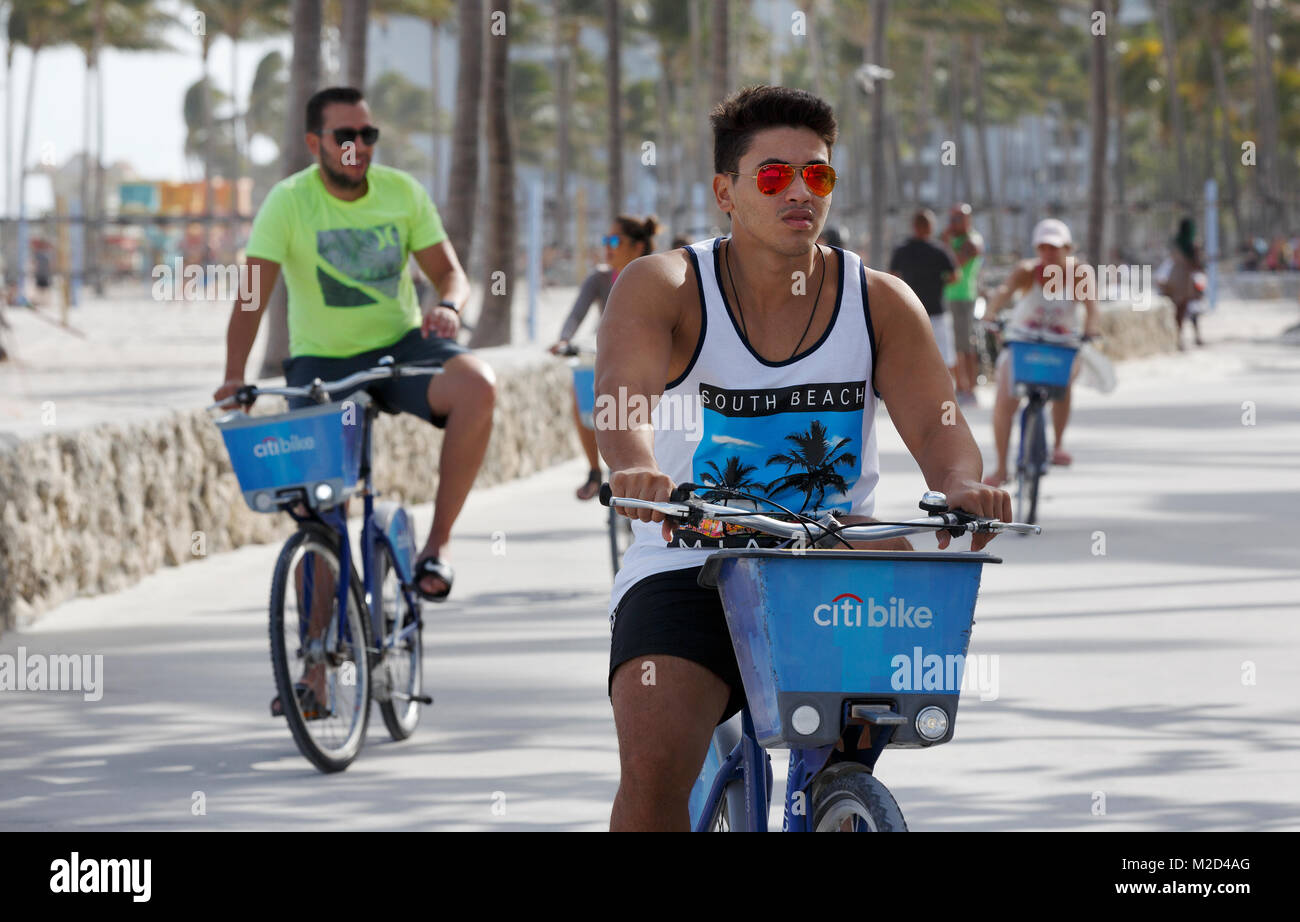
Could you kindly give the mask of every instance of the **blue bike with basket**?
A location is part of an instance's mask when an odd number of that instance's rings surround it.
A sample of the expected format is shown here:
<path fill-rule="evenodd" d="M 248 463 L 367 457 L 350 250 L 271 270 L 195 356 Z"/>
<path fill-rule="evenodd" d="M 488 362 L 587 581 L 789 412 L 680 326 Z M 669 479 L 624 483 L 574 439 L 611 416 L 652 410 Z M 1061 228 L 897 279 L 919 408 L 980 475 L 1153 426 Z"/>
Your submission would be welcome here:
<path fill-rule="evenodd" d="M 783 826 L 784 831 L 906 831 L 906 822 L 892 794 L 873 772 L 886 748 L 926 748 L 948 742 L 953 737 L 982 568 L 1001 559 L 982 552 L 938 553 L 833 549 L 821 545 L 876 540 L 943 529 L 952 534 L 1013 532 L 1037 534 L 1037 526 L 982 519 L 948 508 L 944 494 L 927 492 L 920 503 L 929 516 L 904 522 L 844 527 L 831 517 L 790 522 L 693 498 L 697 485 L 682 484 L 667 504 L 612 496 L 606 484 L 601 501 L 629 510 L 649 509 L 691 524 L 721 519 L 788 542 L 786 548 L 720 549 L 708 558 L 697 581 L 719 591 L 747 701 L 740 714 L 717 728 L 688 803 L 694 831 L 767 831 L 772 786 L 770 747 L 790 748 Z"/>
<path fill-rule="evenodd" d="M 1064 396 L 1070 385 L 1075 360 L 1083 340 L 1078 337 L 1017 329 L 1004 344 L 1009 353 L 1011 376 L 1016 395 L 1027 398 L 1020 413 L 1020 436 L 1016 459 L 1016 518 L 1028 523 L 1037 522 L 1040 479 L 1050 470 L 1051 461 L 1047 443 L 1047 402 Z"/>
<path fill-rule="evenodd" d="M 420 705 L 434 703 L 423 693 L 421 600 L 415 587 L 416 544 L 409 515 L 398 503 L 376 502 L 371 482 L 372 434 L 379 407 L 364 388 L 343 400 L 331 400 L 330 394 L 395 377 L 436 374 L 441 368 L 411 363 L 399 365 L 386 356 L 376 367 L 330 383 L 317 380 L 307 387 L 241 387 L 230 400 L 247 409 L 260 394 L 310 398 L 314 405 L 273 415 L 253 416 L 235 410 L 216 419 L 246 504 L 259 513 L 288 512 L 299 528 L 285 543 L 275 565 L 270 598 L 270 647 L 277 697 L 272 703 L 272 714 L 285 717 L 299 751 L 322 772 L 342 771 L 357 757 L 364 743 L 372 700 L 376 702 L 392 739 L 408 738 L 418 723 Z M 356 574 L 344 502 L 358 492 L 365 498 L 360 539 L 362 573 Z M 225 409 L 223 402 L 208 409 Z"/>

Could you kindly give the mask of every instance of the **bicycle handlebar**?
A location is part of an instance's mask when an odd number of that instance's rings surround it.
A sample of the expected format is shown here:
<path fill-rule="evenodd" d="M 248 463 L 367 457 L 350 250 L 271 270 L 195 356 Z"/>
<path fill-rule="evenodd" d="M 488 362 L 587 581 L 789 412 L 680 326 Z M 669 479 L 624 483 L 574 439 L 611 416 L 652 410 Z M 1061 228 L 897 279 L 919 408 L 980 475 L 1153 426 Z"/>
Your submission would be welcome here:
<path fill-rule="evenodd" d="M 701 487 L 687 482 L 675 488 L 669 502 L 656 502 L 624 497 L 614 497 L 608 483 L 603 483 L 599 495 L 601 505 L 630 509 L 648 509 L 695 525 L 705 518 L 716 517 L 778 538 L 793 539 L 808 536 L 810 529 L 820 529 L 819 540 L 838 536 L 847 541 L 871 541 L 922 533 L 936 529 L 946 529 L 954 538 L 968 532 L 996 534 L 1005 531 L 1022 534 L 1041 534 L 1041 526 L 985 519 L 957 510 L 948 510 L 945 495 L 931 490 L 922 496 L 920 507 L 933 515 L 896 524 L 840 526 L 831 513 L 816 521 L 786 522 L 760 514 L 738 513 L 735 507 L 724 506 L 693 498 L 688 494 Z"/>
<path fill-rule="evenodd" d="M 318 377 L 310 385 L 287 387 L 260 387 L 256 385 L 244 385 L 228 397 L 207 406 L 206 410 L 223 409 L 233 409 L 237 406 L 250 407 L 259 395 L 276 395 L 290 397 L 311 397 L 319 403 L 328 402 L 330 391 L 349 389 L 361 384 L 392 378 L 440 374 L 443 370 L 441 364 L 415 363 L 394 363 L 391 356 L 385 356 L 379 359 L 376 367 L 355 372 L 341 379 L 330 382 L 322 382 Z"/>

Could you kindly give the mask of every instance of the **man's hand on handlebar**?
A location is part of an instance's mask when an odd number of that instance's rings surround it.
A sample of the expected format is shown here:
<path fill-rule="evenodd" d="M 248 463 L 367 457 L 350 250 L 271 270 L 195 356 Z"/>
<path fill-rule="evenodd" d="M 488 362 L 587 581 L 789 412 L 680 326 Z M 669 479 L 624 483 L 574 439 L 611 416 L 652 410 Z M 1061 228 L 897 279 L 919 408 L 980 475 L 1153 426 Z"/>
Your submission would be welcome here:
<path fill-rule="evenodd" d="M 422 334 L 426 339 L 431 332 L 438 337 L 448 339 L 456 339 L 460 326 L 460 320 L 457 312 L 442 306 L 434 306 L 423 313 Z"/>
<path fill-rule="evenodd" d="M 619 497 L 656 502 L 668 502 L 675 485 L 670 477 L 654 467 L 634 467 L 611 472 L 609 483 L 612 494 Z M 671 541 L 673 523 L 660 512 L 646 509 L 632 509 L 620 508 L 618 512 L 630 518 L 645 522 L 661 522 L 664 542 Z"/>
<path fill-rule="evenodd" d="M 230 398 L 233 398 L 240 388 L 244 387 L 246 382 L 236 379 L 231 379 L 226 381 L 214 392 L 213 397 L 214 401 L 218 403 L 229 403 L 232 409 L 236 406 L 235 402 Z M 239 406 L 246 412 L 252 405 L 252 401 L 246 406 Z"/>
<path fill-rule="evenodd" d="M 949 509 L 963 511 L 976 517 L 1012 522 L 1012 507 L 1010 494 L 1005 490 L 987 485 L 977 480 L 963 479 L 945 484 L 943 491 L 946 495 Z M 971 551 L 979 551 L 997 536 L 992 533 L 974 533 L 971 537 Z M 939 549 L 946 549 L 952 539 L 946 530 L 941 529 L 936 532 Z"/>

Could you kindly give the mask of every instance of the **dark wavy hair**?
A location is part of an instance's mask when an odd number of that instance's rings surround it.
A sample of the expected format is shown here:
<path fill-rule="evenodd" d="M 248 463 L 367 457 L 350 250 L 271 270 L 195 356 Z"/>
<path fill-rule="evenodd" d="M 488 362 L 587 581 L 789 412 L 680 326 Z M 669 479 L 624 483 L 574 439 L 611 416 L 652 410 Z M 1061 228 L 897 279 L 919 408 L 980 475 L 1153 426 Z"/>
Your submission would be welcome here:
<path fill-rule="evenodd" d="M 323 124 L 323 111 L 330 104 L 335 103 L 356 104 L 365 98 L 360 90 L 350 87 L 329 87 L 319 91 L 310 97 L 306 107 L 305 118 L 306 133 L 317 134 L 321 132 Z"/>
<path fill-rule="evenodd" d="M 812 129 L 832 149 L 839 131 L 832 107 L 818 96 L 804 90 L 779 86 L 759 85 L 745 87 L 716 105 L 709 115 L 714 135 L 714 168 L 717 173 L 736 172 L 741 157 L 748 149 L 755 133 L 766 128 L 791 126 Z"/>

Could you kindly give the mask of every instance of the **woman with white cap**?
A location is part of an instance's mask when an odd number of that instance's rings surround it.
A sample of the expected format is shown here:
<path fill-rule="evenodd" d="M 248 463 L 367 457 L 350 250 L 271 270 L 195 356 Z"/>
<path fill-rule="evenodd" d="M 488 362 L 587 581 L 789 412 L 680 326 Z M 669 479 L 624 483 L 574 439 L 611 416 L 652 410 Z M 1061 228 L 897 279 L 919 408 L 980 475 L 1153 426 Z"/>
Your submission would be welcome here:
<path fill-rule="evenodd" d="M 1085 309 L 1084 335 L 1095 336 L 1098 331 L 1098 311 L 1095 301 L 1075 295 L 1090 294 L 1091 280 L 1085 275 L 1086 269 L 1076 264 L 1071 256 L 1072 240 L 1069 228 L 1063 221 L 1049 218 L 1039 222 L 1034 229 L 1031 241 L 1038 254 L 1037 260 L 1026 260 L 1018 264 L 989 302 L 986 320 L 991 320 L 1015 297 L 1010 326 L 1061 334 L 1079 334 L 1077 305 L 1081 303 Z M 1019 400 L 1014 394 L 1006 350 L 997 357 L 997 396 L 993 414 L 995 443 L 998 457 L 996 470 L 984 479 L 986 483 L 997 487 L 1007 481 L 1007 457 L 1012 425 Z M 1051 402 L 1055 443 L 1052 464 L 1069 465 L 1073 459 L 1061 446 L 1070 411 L 1070 392 L 1068 388 L 1064 396 Z M 1080 369 L 1077 355 L 1071 381 Z M 1067 276 L 1072 272 L 1075 276 L 1071 285 Z"/>

